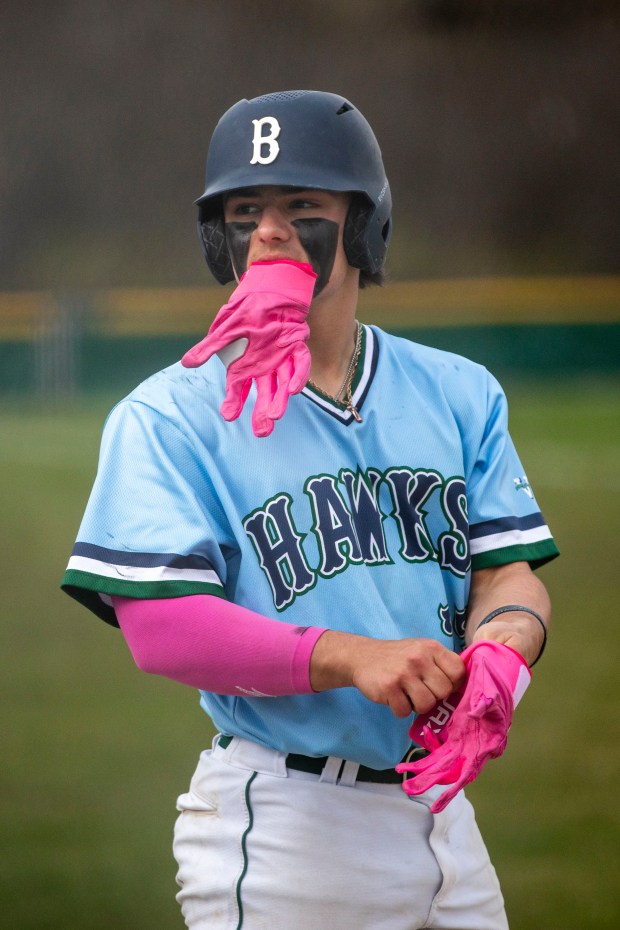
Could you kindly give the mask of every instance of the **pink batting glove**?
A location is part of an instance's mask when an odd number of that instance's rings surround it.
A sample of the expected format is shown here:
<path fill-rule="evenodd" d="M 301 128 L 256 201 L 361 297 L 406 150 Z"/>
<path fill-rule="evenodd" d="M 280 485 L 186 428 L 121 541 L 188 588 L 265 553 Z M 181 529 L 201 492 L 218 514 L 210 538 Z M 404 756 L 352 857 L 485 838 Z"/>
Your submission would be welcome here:
<path fill-rule="evenodd" d="M 403 788 L 409 795 L 419 795 L 436 785 L 452 785 L 430 806 L 433 813 L 441 812 L 460 790 L 475 779 L 489 759 L 497 758 L 504 752 L 514 710 L 530 682 L 531 673 L 523 657 L 509 646 L 493 641 L 480 641 L 468 647 L 461 655 L 467 671 L 467 679 L 464 688 L 437 704 L 432 711 L 418 716 L 411 727 L 410 735 L 414 741 L 429 751 L 429 755 L 418 761 L 396 765 L 397 772 L 411 772 L 416 776 L 403 782 Z"/>
<path fill-rule="evenodd" d="M 217 352 L 227 368 L 225 398 L 220 411 L 225 420 L 232 421 L 240 415 L 254 379 L 257 387 L 257 397 L 252 416 L 252 427 L 256 436 L 268 436 L 272 431 L 275 423 L 285 412 L 289 396 L 300 392 L 307 382 L 310 372 L 311 356 L 306 344 L 309 334 L 306 318 L 310 305 L 317 276 L 308 263 L 281 260 L 252 264 L 227 302 L 218 312 L 205 338 L 186 353 L 181 360 L 184 367 L 199 367 Z"/>

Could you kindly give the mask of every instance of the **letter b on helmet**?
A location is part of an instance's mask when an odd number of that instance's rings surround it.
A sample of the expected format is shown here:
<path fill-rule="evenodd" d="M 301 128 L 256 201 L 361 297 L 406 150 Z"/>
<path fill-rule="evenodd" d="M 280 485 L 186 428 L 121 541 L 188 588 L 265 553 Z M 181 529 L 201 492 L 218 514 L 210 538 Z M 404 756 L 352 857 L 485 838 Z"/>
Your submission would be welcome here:
<path fill-rule="evenodd" d="M 280 151 L 277 139 L 280 132 L 280 126 L 277 119 L 268 115 L 260 119 L 253 119 L 252 122 L 254 126 L 253 147 L 253 155 L 250 164 L 256 164 L 267 165 L 274 161 L 277 157 Z M 269 132 L 263 134 L 263 127 L 268 127 Z M 265 146 L 267 149 L 266 154 L 262 154 Z"/>

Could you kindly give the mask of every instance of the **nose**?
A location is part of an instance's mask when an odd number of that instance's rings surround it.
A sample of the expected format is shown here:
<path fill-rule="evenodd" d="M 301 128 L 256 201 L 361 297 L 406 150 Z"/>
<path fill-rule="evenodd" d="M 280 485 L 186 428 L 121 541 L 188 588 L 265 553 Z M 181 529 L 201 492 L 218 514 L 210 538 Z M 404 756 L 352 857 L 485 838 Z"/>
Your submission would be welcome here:
<path fill-rule="evenodd" d="M 262 210 L 257 227 L 258 234 L 262 241 L 267 242 L 283 242 L 290 239 L 292 232 L 291 227 L 283 213 L 277 207 L 271 206 L 267 206 Z"/>

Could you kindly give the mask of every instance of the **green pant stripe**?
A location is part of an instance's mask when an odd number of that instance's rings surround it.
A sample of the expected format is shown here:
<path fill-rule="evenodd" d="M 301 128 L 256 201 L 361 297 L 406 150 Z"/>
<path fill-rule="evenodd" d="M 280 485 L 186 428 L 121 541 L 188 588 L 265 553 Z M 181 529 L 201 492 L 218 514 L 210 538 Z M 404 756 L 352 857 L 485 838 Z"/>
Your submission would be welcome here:
<path fill-rule="evenodd" d="M 248 824 L 241 841 L 243 860 L 243 867 L 237 883 L 236 894 L 238 908 L 239 918 L 236 930 L 241 930 L 243 923 L 243 907 L 241 893 L 242 883 L 248 868 L 247 845 L 247 838 L 253 826 L 253 813 L 250 798 L 250 787 L 258 772 L 253 772 L 246 785 L 245 792 L 245 800 L 248 813 Z"/>

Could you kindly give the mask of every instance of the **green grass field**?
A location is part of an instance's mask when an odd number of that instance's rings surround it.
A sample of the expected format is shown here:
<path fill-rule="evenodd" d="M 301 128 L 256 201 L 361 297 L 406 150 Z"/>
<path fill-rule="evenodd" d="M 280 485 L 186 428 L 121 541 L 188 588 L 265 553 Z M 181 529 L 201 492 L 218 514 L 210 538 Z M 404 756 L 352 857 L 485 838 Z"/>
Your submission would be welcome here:
<path fill-rule="evenodd" d="M 120 636 L 61 593 L 58 587 L 94 474 L 99 438 L 108 400 L 100 399 L 69 409 L 39 410 L 27 405 L 0 408 L 2 521 L 1 708 L 3 717 L 0 809 L 2 922 L 13 930 L 107 930 L 111 926 L 136 930 L 170 930 L 184 926 L 176 905 L 171 839 L 177 793 L 184 791 L 200 750 L 210 742 L 211 729 L 191 690 L 141 674 L 134 666 Z M 620 381 L 610 380 L 508 385 L 512 430 L 533 487 L 558 540 L 563 557 L 541 571 L 555 602 L 555 626 L 548 653 L 519 709 L 506 756 L 489 766 L 469 792 L 504 888 L 512 930 L 611 930 L 618 926 L 620 825 L 616 789 L 620 758 L 617 717 L 617 561 L 620 508 Z"/>

